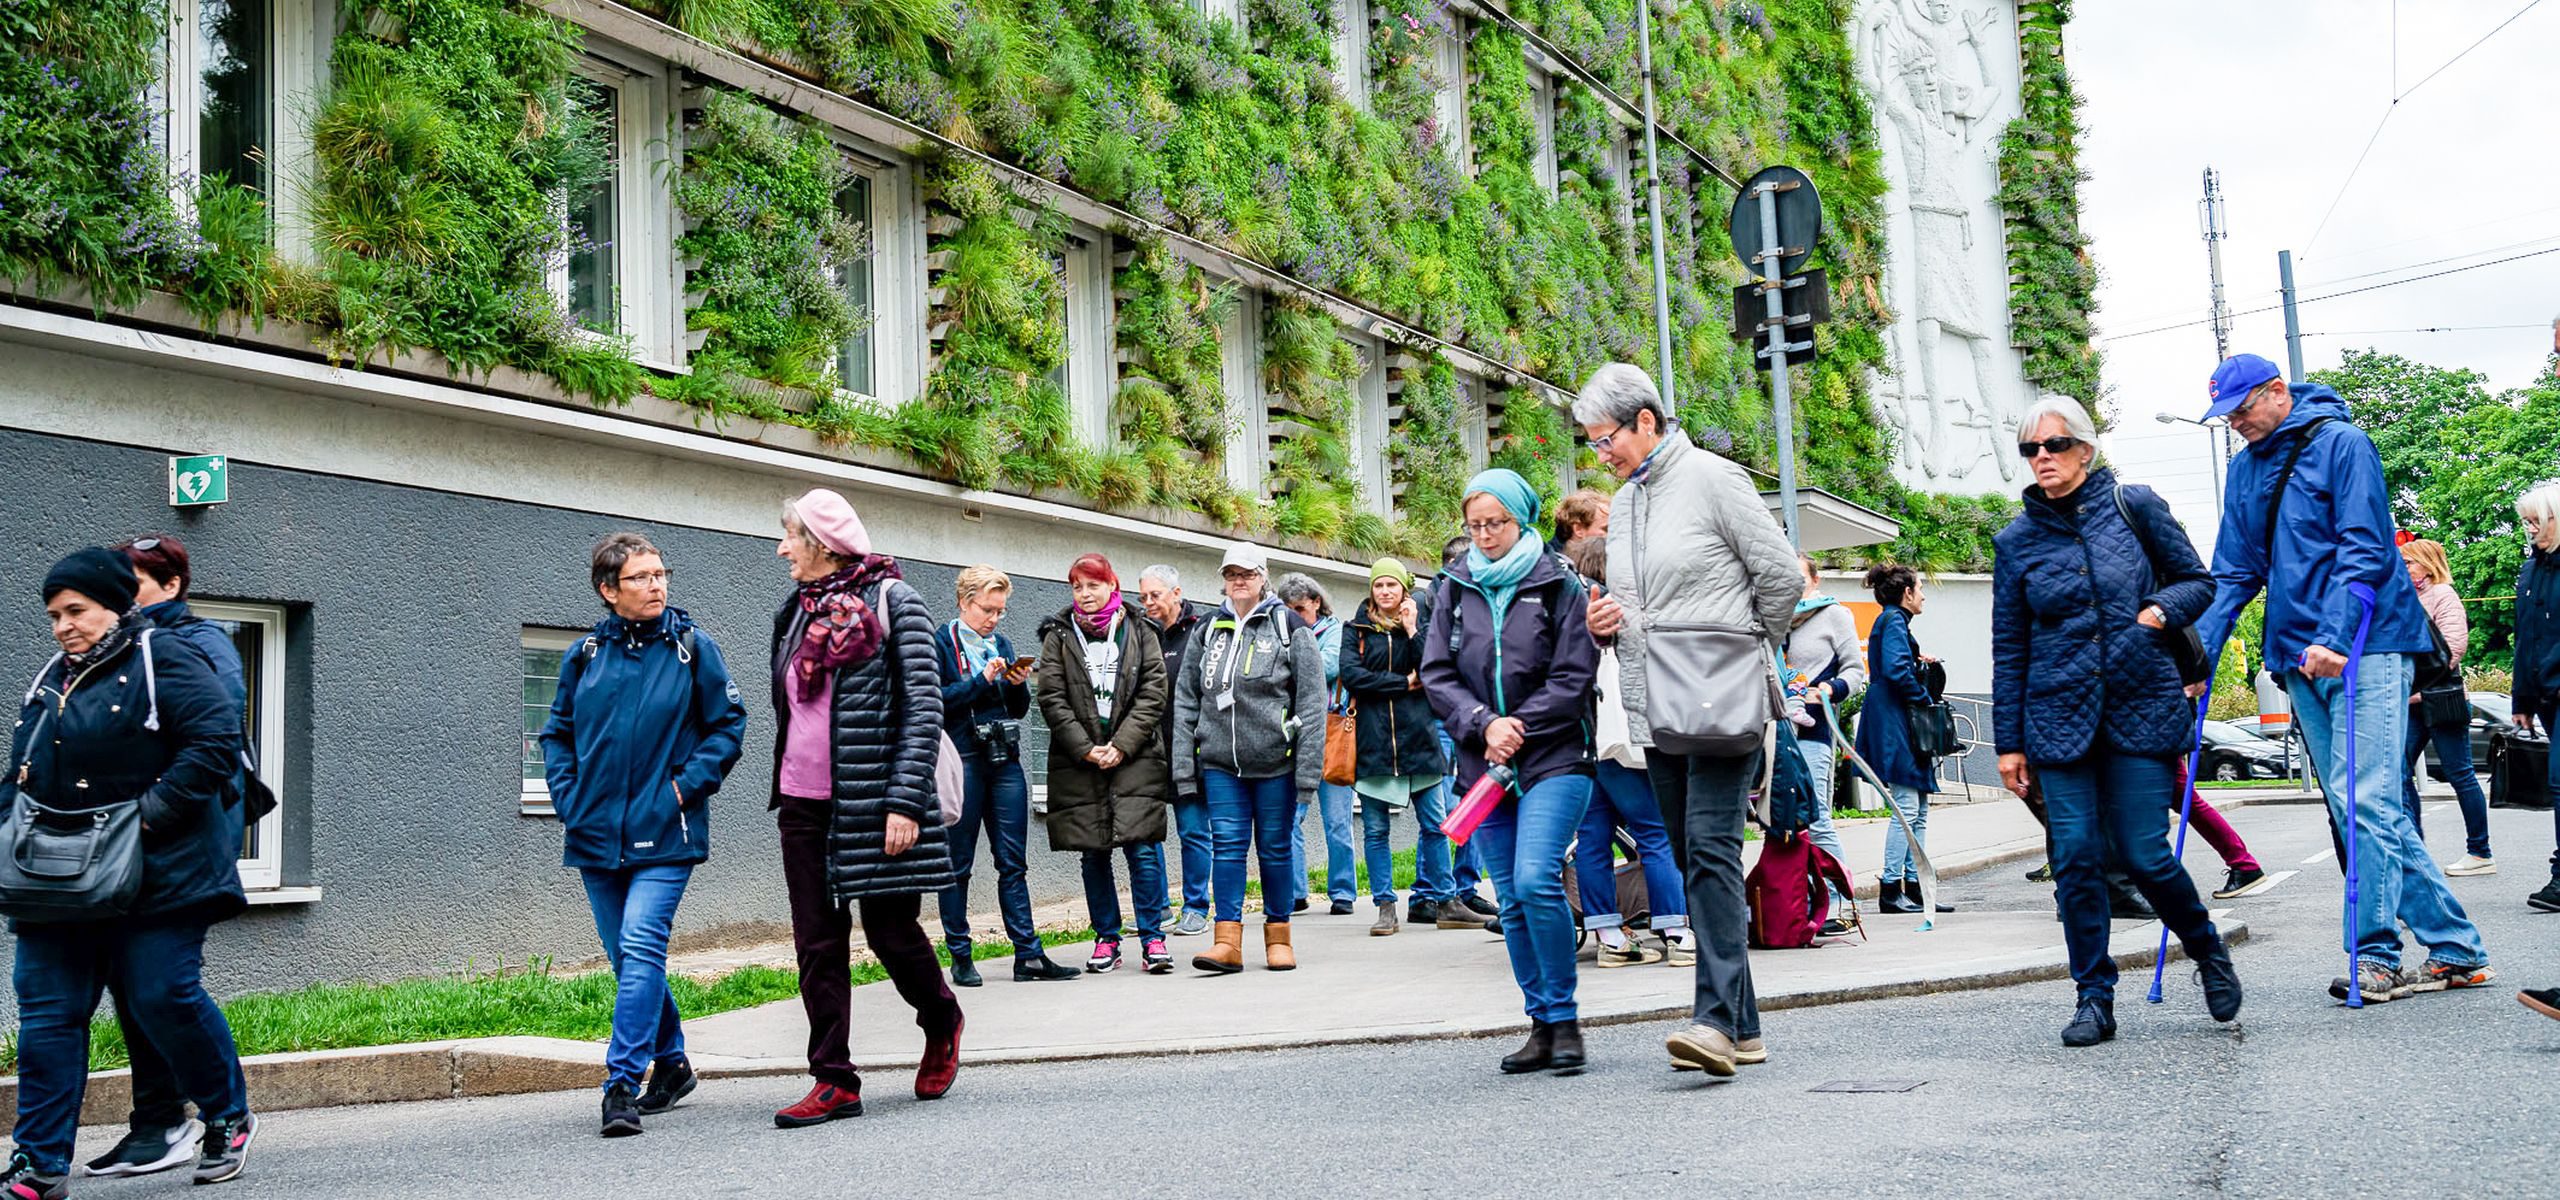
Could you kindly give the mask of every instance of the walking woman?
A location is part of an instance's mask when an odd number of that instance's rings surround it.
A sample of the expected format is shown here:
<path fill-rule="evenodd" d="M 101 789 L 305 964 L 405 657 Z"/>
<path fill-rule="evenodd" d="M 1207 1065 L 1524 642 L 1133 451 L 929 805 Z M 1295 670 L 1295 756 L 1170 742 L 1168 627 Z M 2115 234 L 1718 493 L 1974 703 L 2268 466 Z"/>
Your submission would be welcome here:
<path fill-rule="evenodd" d="M 1330 916 L 1350 915 L 1358 893 L 1353 825 L 1356 797 L 1353 787 L 1326 782 L 1318 785 L 1319 819 L 1326 845 Z M 1276 594 L 1316 637 L 1318 657 L 1323 665 L 1329 702 L 1340 702 L 1339 676 L 1344 622 L 1332 609 L 1327 591 L 1309 575 L 1294 572 L 1281 576 L 1273 586 Z M 1308 909 L 1305 813 L 1303 806 L 1292 826 L 1293 877 L 1299 884 L 1294 912 Z"/>
<path fill-rule="evenodd" d="M 2541 732 L 2547 740 L 2560 725 L 2560 482 L 2534 488 L 2519 499 L 2515 508 L 2527 534 L 2526 556 L 2518 575 L 2511 698 L 2514 723 L 2521 733 Z M 2543 912 L 2560 912 L 2560 826 L 2556 826 L 2549 881 L 2527 899 L 2528 906 Z M 2560 754 L 2549 758 L 2548 795 L 2560 798 Z M 2560 808 L 2555 808 L 2555 822 L 2560 822 Z"/>
<path fill-rule="evenodd" d="M 1580 590 L 1536 534 L 1540 497 L 1518 473 L 1498 468 L 1476 475 L 1465 487 L 1462 511 L 1473 549 L 1450 572 L 1451 588 L 1431 616 L 1421 667 L 1423 685 L 1458 749 L 1457 782 L 1462 794 L 1489 776 L 1506 794 L 1475 832 L 1499 898 L 1503 936 L 1532 1030 L 1526 1043 L 1499 1064 L 1505 1073 L 1581 1070 L 1586 1056 L 1578 1019 L 1572 914 L 1563 888 L 1563 864 L 1590 799 L 1592 774 L 1586 725 L 1598 652 L 1585 623 Z"/>
<path fill-rule="evenodd" d="M 1050 961 L 1034 927 L 1027 874 L 1027 848 L 1030 814 L 1029 787 L 1021 761 L 1020 723 L 1032 703 L 1028 680 L 1037 663 L 1016 656 L 1010 640 L 996 629 L 1008 609 L 1012 586 L 1008 575 L 992 566 L 978 564 L 960 572 L 954 589 L 959 616 L 935 630 L 934 659 L 940 679 L 945 729 L 962 759 L 964 788 L 962 813 L 949 838 L 955 880 L 940 896 L 940 911 L 954 986 L 980 987 L 969 921 L 969 890 L 981 832 L 986 836 L 997 874 L 996 896 L 1005 930 L 1014 950 L 1013 979 L 1019 983 L 1078 979 L 1079 971 Z"/>
<path fill-rule="evenodd" d="M 2036 479 L 2022 494 L 2022 513 L 1995 538 L 1993 637 L 1994 733 L 2003 784 L 2023 798 L 2032 782 L 2040 789 L 2050 825 L 2057 895 L 2078 1002 L 2061 1040 L 2080 1048 L 2113 1038 L 2117 968 L 2108 951 L 2109 909 L 2103 867 L 2118 862 L 2199 967 L 2209 1014 L 2222 1023 L 2236 1018 L 2243 995 L 2228 954 L 2192 881 L 2169 848 L 2167 815 L 2184 784 L 2180 766 L 2195 737 L 2194 712 L 2165 639 L 2206 612 L 2215 594 L 2212 579 L 2165 502 L 2147 487 L 2120 487 L 2111 469 L 2094 468 L 2097 435 L 2083 407 L 2068 398 L 2050 397 L 2031 407 L 2019 427 L 2019 450 Z"/>
<path fill-rule="evenodd" d="M 2420 807 L 2416 776 L 2421 755 L 2431 745 L 2456 797 L 2465 827 L 2466 853 L 2443 868 L 2448 876 L 2477 876 L 2497 873 L 2488 832 L 2488 805 L 2471 756 L 2468 704 L 2454 719 L 2431 720 L 2420 695 L 2414 694 L 2406 741 L 2404 801 L 2414 823 L 2420 820 Z M 2451 584 L 2449 564 L 2441 543 L 2420 538 L 2399 547 L 2421 603 L 2450 657 L 2432 681 L 2422 666 L 2418 682 L 2421 693 L 2431 685 L 2458 688 L 2462 686 L 2461 664 L 2468 651 L 2469 627 L 2463 603 Z"/>
<path fill-rule="evenodd" d="M 17 1115 L 0 1192 L 11 1200 L 57 1200 L 66 1195 L 71 1154 L 88 1078 L 91 1023 L 103 989 L 110 986 L 205 1124 L 193 1177 L 197 1183 L 220 1183 L 241 1174 L 256 1132 L 229 1025 L 201 986 L 203 946 L 208 929 L 246 907 L 236 868 L 244 826 L 233 796 L 244 721 L 211 663 L 188 639 L 153 630 L 135 617 L 136 575 L 125 554 L 92 546 L 55 563 L 41 587 L 45 609 L 59 648 L 25 695 L 5 773 L 20 801 L 65 814 L 118 814 L 132 804 L 138 825 L 139 878 L 129 900 L 88 910 L 10 909 L 16 941 L 13 974 L 19 1014 Z"/>
<path fill-rule="evenodd" d="M 1370 596 L 1346 627 L 1341 649 L 1340 679 L 1354 706 L 1357 729 L 1356 784 L 1363 825 L 1365 858 L 1377 913 L 1370 935 L 1391 936 L 1401 929 L 1394 883 L 1390 830 L 1393 814 L 1411 807 L 1417 820 L 1416 880 L 1412 898 L 1415 920 L 1433 919 L 1454 894 L 1450 845 L 1441 829 L 1450 800 L 1444 787 L 1447 766 L 1435 730 L 1435 718 L 1421 682 L 1422 646 L 1417 634 L 1427 623 L 1426 606 L 1412 593 L 1413 575 L 1399 560 L 1388 556 L 1372 565 Z"/>
<path fill-rule="evenodd" d="M 929 613 L 892 558 L 878 554 L 853 506 L 833 490 L 815 489 L 784 507 L 779 554 L 796 588 L 774 620 L 772 695 L 777 721 L 777 784 L 771 804 L 777 814 L 815 1085 L 803 1099 L 775 1114 L 778 1128 L 799 1128 L 862 1115 L 861 1081 L 849 1053 L 851 908 L 858 913 L 867 942 L 927 1037 L 913 1089 L 919 1099 L 941 1098 L 956 1080 L 964 1019 L 920 922 L 923 899 L 949 888 L 955 875 L 934 781 L 944 714 Z"/>
<path fill-rule="evenodd" d="M 1243 968 L 1242 921 L 1248 849 L 1258 857 L 1265 916 L 1266 966 L 1275 971 L 1296 967 L 1290 924 L 1294 886 L 1290 831 L 1295 814 L 1315 799 L 1322 772 L 1326 685 L 1314 634 L 1295 627 L 1291 614 L 1268 588 L 1266 556 L 1250 543 L 1235 543 L 1226 552 L 1221 570 L 1226 603 L 1195 639 L 1175 690 L 1174 768 L 1178 787 L 1198 787 L 1209 806 L 1213 827 L 1213 946 L 1193 959 L 1194 968 L 1216 974 L 1233 974 Z"/>
<path fill-rule="evenodd" d="M 541 737 L 549 792 L 564 833 L 564 864 L 579 872 L 617 987 L 606 1065 L 602 1134 L 615 1138 L 642 1132 L 641 1117 L 665 1112 L 696 1088 L 665 966 L 674 917 L 694 867 L 709 858 L 709 804 L 741 754 L 747 716 L 717 644 L 668 600 L 671 575 L 656 547 L 636 533 L 609 534 L 591 550 L 591 584 L 610 612 L 563 658 L 558 689 Z"/>
<path fill-rule="evenodd" d="M 1634 744 L 1624 705 L 1618 702 L 1620 687 L 1615 649 L 1601 649 L 1595 665 L 1595 773 L 1592 800 L 1577 835 L 1574 862 L 1585 926 L 1599 942 L 1594 961 L 1600 968 L 1618 968 L 1666 961 L 1674 967 L 1694 967 L 1697 947 L 1688 924 L 1685 886 L 1646 767 L 1645 751 Z M 1613 849 L 1620 829 L 1633 845 L 1645 880 L 1651 927 L 1664 941 L 1659 950 L 1631 938 L 1619 905 Z M 1604 531 L 1570 542 L 1565 553 L 1594 594 L 1606 594 L 1607 539 Z M 1605 510 L 1596 524 L 1605 531 Z"/>
<path fill-rule="evenodd" d="M 1882 610 L 1869 632 L 1867 658 L 1871 684 L 1856 725 L 1854 747 L 1890 789 L 1888 801 L 1903 819 L 1887 824 L 1883 865 L 1880 875 L 1879 910 L 1890 913 L 1922 912 L 1920 881 L 1913 851 L 1915 841 L 1924 853 L 1929 798 L 1938 788 L 1930 760 L 1917 752 L 1908 729 L 1910 713 L 1934 701 L 1923 680 L 1922 665 L 1936 661 L 1920 653 L 1909 623 L 1922 612 L 1925 600 L 1920 580 L 1909 567 L 1885 564 L 1870 568 L 1864 579 Z M 1949 906 L 1939 904 L 1936 911 L 1951 911 Z"/>
<path fill-rule="evenodd" d="M 1125 604 L 1118 576 L 1105 556 L 1090 553 L 1077 559 L 1068 572 L 1072 606 L 1042 623 L 1037 699 L 1050 733 L 1047 822 L 1053 850 L 1080 852 L 1088 906 L 1097 938 L 1085 971 L 1104 974 L 1120 966 L 1123 916 L 1111 861 L 1115 848 L 1126 858 L 1145 972 L 1165 975 L 1174 967 L 1162 927 L 1168 904 L 1164 849 L 1172 785 L 1159 731 L 1171 707 L 1163 654 L 1153 627 Z"/>

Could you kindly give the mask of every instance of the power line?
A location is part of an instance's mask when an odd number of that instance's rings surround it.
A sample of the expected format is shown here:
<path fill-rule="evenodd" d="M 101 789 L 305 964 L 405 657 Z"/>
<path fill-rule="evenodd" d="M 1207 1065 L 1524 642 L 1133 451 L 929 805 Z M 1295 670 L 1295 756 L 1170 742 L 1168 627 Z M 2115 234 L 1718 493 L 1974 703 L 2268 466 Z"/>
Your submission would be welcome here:
<path fill-rule="evenodd" d="M 2420 327 L 2401 329 L 2348 330 L 2338 331 L 2306 332 L 2298 335 L 2302 337 L 2384 335 L 2402 334 L 2531 329 L 2540 329 L 2546 327 L 2540 323 L 2456 326 L 2450 327 Z"/>
<path fill-rule="evenodd" d="M 2400 94 L 2399 99 L 2404 99 L 2447 70 L 2540 4 L 2543 0 L 2529 0 L 2522 8 L 2445 63 Z"/>
<path fill-rule="evenodd" d="M 2560 239 L 2560 232 L 2495 247 L 2460 253 L 2444 257 L 2307 283 L 2302 287 L 2321 287 L 2452 262 L 2474 257 L 2537 246 Z"/>
<path fill-rule="evenodd" d="M 2560 245 L 2500 259 L 2453 268 L 2408 278 L 2383 282 L 2298 300 L 2297 307 L 2328 300 L 2419 282 L 2560 252 Z M 2206 324 L 2211 318 L 2206 318 L 2101 338 L 2101 342 L 2114 342 Z M 2283 306 L 2277 304 L 2246 310 L 2233 315 L 2238 316 L 2257 315 L 2278 310 Z"/>
<path fill-rule="evenodd" d="M 2550 205 L 2539 208 L 2481 221 L 2447 230 L 2436 231 L 2372 245 L 2349 251 L 2319 256 L 2316 260 L 2309 256 L 2302 256 L 2299 261 L 2305 262 L 2349 259 L 2403 246 L 2508 223 L 2553 212 L 2560 212 L 2560 205 Z"/>

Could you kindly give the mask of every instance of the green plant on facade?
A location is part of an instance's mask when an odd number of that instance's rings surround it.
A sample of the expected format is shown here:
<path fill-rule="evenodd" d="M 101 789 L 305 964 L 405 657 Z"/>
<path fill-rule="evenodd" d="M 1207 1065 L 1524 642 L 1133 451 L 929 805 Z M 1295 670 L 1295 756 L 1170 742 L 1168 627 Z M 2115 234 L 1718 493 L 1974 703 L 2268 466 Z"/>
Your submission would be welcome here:
<path fill-rule="evenodd" d="M 2025 0 L 2019 7 L 2022 113 L 2002 135 L 1998 165 L 1999 199 L 2006 214 L 2012 333 L 2027 378 L 2039 387 L 2096 406 L 2100 361 L 2091 339 L 2097 272 L 2078 221 L 2078 186 L 2086 176 L 2077 163 L 2078 99 L 2063 61 L 2062 29 L 2069 16 L 2070 0 Z"/>
<path fill-rule="evenodd" d="M 677 254 L 700 265 L 689 274 L 689 286 L 703 298 L 687 312 L 687 327 L 707 333 L 701 353 L 689 364 L 696 374 L 730 373 L 831 397 L 836 387 L 838 347 L 870 324 L 871 314 L 853 308 L 836 272 L 867 255 L 868 229 L 838 213 L 837 197 L 849 179 L 844 160 L 832 139 L 812 123 L 784 120 L 750 98 L 708 89 L 701 100 L 701 125 L 691 132 L 673 197 L 692 229 L 677 241 Z"/>

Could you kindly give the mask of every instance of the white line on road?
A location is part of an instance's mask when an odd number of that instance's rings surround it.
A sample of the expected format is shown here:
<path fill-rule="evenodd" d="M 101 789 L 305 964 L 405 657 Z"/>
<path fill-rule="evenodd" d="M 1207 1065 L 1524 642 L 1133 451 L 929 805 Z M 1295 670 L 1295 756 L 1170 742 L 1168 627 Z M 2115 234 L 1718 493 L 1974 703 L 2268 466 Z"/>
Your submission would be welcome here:
<path fill-rule="evenodd" d="M 2300 873 L 2296 870 L 2286 870 L 2267 875 L 2240 892 L 2225 899 L 2235 899 L 2260 895 Z"/>
<path fill-rule="evenodd" d="M 2323 850 L 2318 853 L 2303 860 L 2304 865 L 2316 864 L 2331 858 L 2334 854 L 2334 850 Z"/>

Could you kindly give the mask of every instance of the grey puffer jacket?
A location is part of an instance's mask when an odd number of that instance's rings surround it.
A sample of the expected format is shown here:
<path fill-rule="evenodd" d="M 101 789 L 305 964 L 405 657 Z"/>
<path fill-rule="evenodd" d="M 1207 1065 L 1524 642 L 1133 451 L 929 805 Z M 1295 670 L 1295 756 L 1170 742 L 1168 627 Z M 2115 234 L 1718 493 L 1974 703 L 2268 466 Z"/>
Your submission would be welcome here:
<path fill-rule="evenodd" d="M 1796 555 L 1740 466 L 1691 444 L 1676 428 L 1666 435 L 1644 480 L 1619 488 L 1612 500 L 1608 544 L 1607 586 L 1628 617 L 1616 643 L 1632 741 L 1648 747 L 1645 629 L 1649 624 L 1714 625 L 1756 630 L 1775 647 L 1784 635 L 1804 584 Z"/>
<path fill-rule="evenodd" d="M 1297 791 L 1312 795 L 1322 782 L 1327 687 L 1318 636 L 1276 599 L 1268 597 L 1240 621 L 1225 607 L 1194 633 L 1175 690 L 1174 768 L 1178 788 L 1186 794 L 1198 791 L 1202 768 L 1218 769 L 1248 780 L 1294 775 Z M 1220 708 L 1217 695 L 1232 687 L 1233 704 Z"/>

